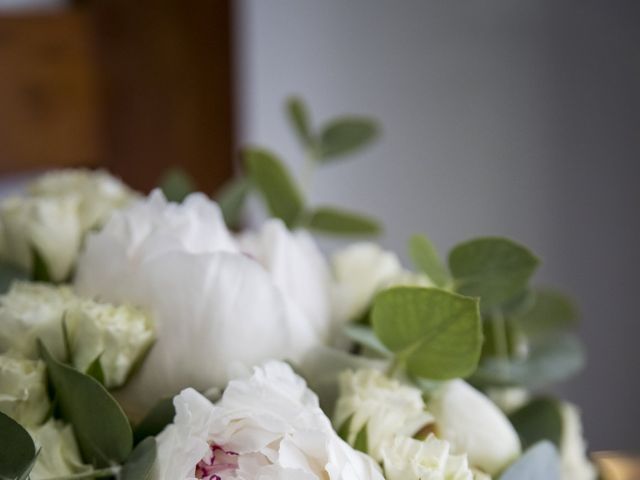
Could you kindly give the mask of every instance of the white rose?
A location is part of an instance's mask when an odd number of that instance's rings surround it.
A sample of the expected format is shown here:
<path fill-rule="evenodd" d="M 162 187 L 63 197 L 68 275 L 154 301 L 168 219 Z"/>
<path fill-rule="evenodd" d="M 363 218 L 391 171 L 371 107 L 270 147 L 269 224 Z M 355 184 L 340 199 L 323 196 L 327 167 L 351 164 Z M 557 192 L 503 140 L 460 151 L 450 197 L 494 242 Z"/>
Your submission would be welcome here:
<path fill-rule="evenodd" d="M 39 177 L 28 185 L 28 190 L 33 196 L 53 198 L 64 198 L 72 195 L 77 198 L 79 202 L 78 216 L 81 228 L 83 232 L 103 225 L 114 210 L 124 208 L 136 198 L 136 194 L 119 180 L 102 170 L 94 171 L 83 169 L 69 169 L 49 172 Z"/>
<path fill-rule="evenodd" d="M 450 444 L 446 441 L 440 440 L 431 434 L 426 440 L 420 441 L 409 437 L 399 436 L 387 442 L 383 451 L 383 462 L 386 480 L 478 480 L 490 478 L 485 475 L 474 471 L 469 467 L 466 455 L 452 455 Z"/>
<path fill-rule="evenodd" d="M 38 358 L 37 345 L 37 339 L 41 338 L 52 354 L 59 359 L 63 359 L 66 355 L 62 326 L 63 317 L 75 298 L 71 290 L 67 287 L 39 283 L 21 282 L 14 282 L 8 293 L 0 296 L 0 353 L 11 349 L 29 358 Z"/>
<path fill-rule="evenodd" d="M 4 234 L 3 249 L 0 255 L 4 260 L 30 271 L 34 265 L 34 250 L 38 253 L 46 265 L 50 276 L 57 281 L 65 279 L 70 273 L 81 245 L 82 231 L 78 215 L 79 207 L 79 198 L 72 196 L 60 198 L 38 197 L 10 197 L 0 202 L 0 222 L 3 226 L 0 230 Z"/>
<path fill-rule="evenodd" d="M 445 383 L 436 391 L 428 404 L 428 409 L 436 418 L 436 436 L 450 442 L 455 454 L 466 453 L 470 464 L 494 476 L 521 454 L 521 448 L 518 435 L 504 413 L 483 394 L 461 380 L 454 380 Z"/>
<path fill-rule="evenodd" d="M 348 370 L 341 373 L 339 377 L 340 393 L 336 406 L 334 417 L 334 426 L 339 430 L 348 422 L 349 429 L 346 440 L 353 445 L 359 432 L 366 426 L 368 452 L 377 462 L 382 460 L 385 443 L 391 442 L 398 435 L 412 437 L 427 425 L 433 422 L 433 416 L 426 411 L 421 391 L 413 387 L 401 384 L 396 380 L 390 379 L 381 372 L 374 370 L 362 370 L 356 371 Z"/>
<path fill-rule="evenodd" d="M 563 480 L 592 480 L 598 477 L 596 470 L 587 457 L 585 441 L 582 432 L 582 425 L 578 408 L 574 405 L 569 403 L 562 403 L 561 407 L 562 427 L 562 435 L 560 445 L 560 449 L 562 476 Z"/>
<path fill-rule="evenodd" d="M 385 288 L 396 285 L 413 285 L 430 286 L 431 282 L 425 275 L 412 273 L 404 269 L 395 253 L 384 250 L 378 245 L 370 242 L 362 242 L 353 244 L 334 254 L 332 258 L 332 268 L 334 276 L 333 295 L 334 313 L 337 319 L 342 322 L 355 319 L 363 315 L 367 310 L 376 293 Z"/>
<path fill-rule="evenodd" d="M 120 398 L 131 416 L 139 416 L 152 406 L 156 398 L 175 394 L 188 385 L 202 391 L 214 386 L 224 387 L 228 380 L 228 365 L 235 362 L 251 366 L 270 358 L 299 360 L 311 348 L 323 342 L 331 328 L 330 318 L 308 317 L 309 306 L 298 299 L 304 292 L 289 295 L 287 288 L 292 283 L 283 279 L 287 274 L 299 279 L 298 267 L 309 276 L 325 274 L 304 263 L 317 261 L 296 253 L 296 263 L 289 262 L 280 247 L 274 249 L 279 255 L 264 255 L 274 262 L 267 269 L 250 255 L 244 254 L 225 226 L 218 206 L 201 194 L 189 195 L 182 204 L 169 204 L 157 190 L 148 199 L 113 215 L 102 231 L 88 237 L 86 250 L 79 260 L 75 285 L 82 294 L 117 302 L 137 305 L 149 311 L 156 322 L 157 340 L 139 371 L 120 394 Z M 286 246 L 295 240 L 281 238 L 290 234 L 277 228 L 277 241 Z M 286 269 L 274 264 L 281 261 L 287 263 Z M 309 285 L 321 284 L 320 280 L 308 280 Z M 270 247 L 265 247 L 259 252 L 271 252 Z M 270 272 L 277 272 L 277 280 Z"/>
<path fill-rule="evenodd" d="M 39 452 L 34 467 L 31 472 L 29 478 L 33 480 L 39 480 L 62 477 L 88 472 L 92 470 L 91 466 L 82 463 L 80 453 L 71 426 L 57 420 L 51 419 L 43 425 L 39 427 L 27 429 L 33 438 L 36 448 Z"/>
<path fill-rule="evenodd" d="M 47 392 L 46 371 L 44 363 L 39 360 L 31 360 L 15 355 L 0 355 L 0 411 L 11 417 L 20 424 L 27 426 L 38 425 L 44 420 L 49 411 L 50 405 Z"/>
<path fill-rule="evenodd" d="M 158 436 L 158 454 L 154 479 L 159 480 L 178 480 L 200 478 L 210 480 L 218 478 L 231 479 L 249 478 L 256 479 L 362 480 L 383 478 L 376 465 L 368 456 L 354 450 L 337 436 L 328 419 L 319 407 L 317 397 L 306 386 L 305 382 L 284 363 L 273 361 L 255 369 L 251 378 L 231 381 L 216 406 L 192 389 L 185 390 L 173 400 L 177 411 L 174 422 Z"/>
<path fill-rule="evenodd" d="M 141 310 L 127 305 L 119 306 L 85 300 L 78 301 L 76 305 L 68 310 L 66 318 L 70 327 L 70 346 L 74 366 L 81 371 L 85 371 L 98 356 L 104 375 L 105 387 L 114 388 L 124 384 L 135 364 L 150 347 L 154 339 L 154 330 L 151 320 L 147 314 Z"/>
<path fill-rule="evenodd" d="M 85 170 L 62 170 L 45 174 L 30 184 L 26 195 L 7 198 L 0 203 L 0 233 L 3 237 L 0 241 L 0 258 L 25 269 L 31 271 L 34 265 L 34 250 L 38 253 L 46 265 L 50 276 L 56 281 L 67 279 L 73 268 L 85 234 L 91 229 L 102 225 L 108 218 L 113 210 L 124 207 L 134 199 L 136 195 L 119 181 L 102 171 L 92 172 Z"/>

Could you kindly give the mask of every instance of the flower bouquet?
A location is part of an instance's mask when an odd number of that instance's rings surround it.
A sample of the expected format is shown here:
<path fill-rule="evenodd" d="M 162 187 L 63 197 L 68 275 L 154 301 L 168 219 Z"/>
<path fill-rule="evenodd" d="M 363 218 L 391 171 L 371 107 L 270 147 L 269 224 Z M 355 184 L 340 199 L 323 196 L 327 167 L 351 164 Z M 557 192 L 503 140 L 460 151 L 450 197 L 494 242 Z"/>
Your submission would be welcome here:
<path fill-rule="evenodd" d="M 332 206 L 311 206 L 281 159 L 263 148 L 244 150 L 243 174 L 226 186 L 215 201 L 201 193 L 192 193 L 188 177 L 175 171 L 148 198 L 134 192 L 107 173 L 78 170 L 50 172 L 34 180 L 22 195 L 1 200 L 0 214 L 0 479 L 50 480 L 101 478 L 175 480 L 198 479 L 465 480 L 594 479 L 597 473 L 586 456 L 578 410 L 570 403 L 540 393 L 541 389 L 576 372 L 584 361 L 581 346 L 570 332 L 577 318 L 573 304 L 556 291 L 529 285 L 539 261 L 526 247 L 505 238 L 476 238 L 454 246 L 445 265 L 426 236 L 417 234 L 408 241 L 413 270 L 401 264 L 398 256 L 369 241 L 350 243 L 326 258 L 310 233 L 370 236 L 381 230 L 376 219 Z M 315 129 L 302 101 L 290 99 L 286 114 L 307 158 L 306 186 L 315 168 L 342 159 L 373 142 L 379 132 L 376 121 L 358 116 L 338 117 Z M 244 202 L 251 197 L 262 199 L 270 217 L 257 229 L 240 229 Z"/>

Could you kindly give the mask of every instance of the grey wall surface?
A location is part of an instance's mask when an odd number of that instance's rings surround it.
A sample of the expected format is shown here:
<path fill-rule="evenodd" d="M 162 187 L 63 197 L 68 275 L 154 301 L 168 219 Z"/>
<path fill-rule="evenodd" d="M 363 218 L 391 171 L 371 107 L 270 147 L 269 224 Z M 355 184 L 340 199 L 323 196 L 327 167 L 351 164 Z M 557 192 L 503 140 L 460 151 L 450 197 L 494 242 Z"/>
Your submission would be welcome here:
<path fill-rule="evenodd" d="M 584 315 L 581 331 L 589 349 L 590 361 L 584 374 L 561 388 L 561 392 L 582 407 L 591 449 L 639 448 L 640 390 L 638 379 L 640 320 L 636 305 L 640 261 L 639 180 L 640 124 L 640 3 L 628 1 L 520 1 L 264 0 L 245 0 L 240 3 L 238 25 L 241 141 L 271 146 L 300 171 L 301 154 L 281 115 L 283 99 L 294 92 L 306 98 L 318 122 L 340 112 L 365 113 L 380 117 L 385 129 L 382 142 L 353 161 L 331 166 L 317 173 L 311 197 L 313 202 L 331 202 L 374 213 L 383 219 L 387 231 L 381 243 L 403 252 L 410 233 L 426 231 L 443 252 L 459 241 L 482 234 L 508 235 L 531 246 L 545 260 L 538 279 L 564 288 L 578 299 Z"/>

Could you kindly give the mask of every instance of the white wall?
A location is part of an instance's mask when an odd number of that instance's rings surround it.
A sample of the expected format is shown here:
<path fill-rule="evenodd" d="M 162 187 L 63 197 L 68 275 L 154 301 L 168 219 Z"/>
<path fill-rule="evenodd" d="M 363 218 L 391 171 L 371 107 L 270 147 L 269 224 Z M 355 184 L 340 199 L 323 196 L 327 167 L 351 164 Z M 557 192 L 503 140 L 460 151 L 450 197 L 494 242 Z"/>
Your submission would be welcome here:
<path fill-rule="evenodd" d="M 378 214 L 387 227 L 382 243 L 404 252 L 406 239 L 414 232 L 425 231 L 444 252 L 455 243 L 481 234 L 504 234 L 526 242 L 548 262 L 541 270 L 541 279 L 565 286 L 581 301 L 585 315 L 583 330 L 592 358 L 586 374 L 566 387 L 571 398 L 583 406 L 588 433 L 594 448 L 631 448 L 637 438 L 639 387 L 631 370 L 639 360 L 636 346 L 639 330 L 634 299 L 640 263 L 637 178 L 640 56 L 637 25 L 639 9 L 631 2 L 492 1 L 356 0 L 242 0 L 238 20 L 241 140 L 273 147 L 299 170 L 301 153 L 283 118 L 282 105 L 287 95 L 297 93 L 307 99 L 318 121 L 339 113 L 367 113 L 382 119 L 385 132 L 381 142 L 354 161 L 330 166 L 317 175 L 312 201 L 335 203 Z"/>

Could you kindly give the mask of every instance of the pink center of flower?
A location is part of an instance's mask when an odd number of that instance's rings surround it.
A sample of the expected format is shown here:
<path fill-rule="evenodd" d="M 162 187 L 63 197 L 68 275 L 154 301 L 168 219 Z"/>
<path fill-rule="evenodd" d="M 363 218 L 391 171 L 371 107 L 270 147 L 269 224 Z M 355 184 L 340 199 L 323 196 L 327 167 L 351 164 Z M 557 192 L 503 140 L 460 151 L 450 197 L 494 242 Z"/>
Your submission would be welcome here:
<path fill-rule="evenodd" d="M 235 452 L 225 450 L 217 444 L 210 444 L 210 452 L 195 466 L 195 476 L 197 479 L 210 480 L 223 480 L 224 473 L 229 473 L 233 474 L 237 468 L 238 464 L 237 458 L 238 454 Z"/>

